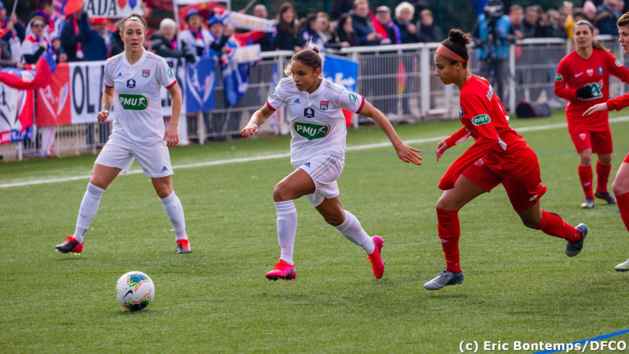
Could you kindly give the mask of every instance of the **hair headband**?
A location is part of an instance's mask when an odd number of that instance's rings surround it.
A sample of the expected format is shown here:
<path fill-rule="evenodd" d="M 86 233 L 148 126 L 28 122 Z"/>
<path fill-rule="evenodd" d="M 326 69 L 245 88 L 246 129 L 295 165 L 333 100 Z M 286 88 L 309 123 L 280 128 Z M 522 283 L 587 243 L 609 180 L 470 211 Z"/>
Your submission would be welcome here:
<path fill-rule="evenodd" d="M 464 63 L 468 63 L 468 60 L 463 59 L 463 58 L 442 44 L 437 48 L 436 53 L 441 55 L 449 59 L 457 61 Z"/>
<path fill-rule="evenodd" d="M 146 26 L 145 26 L 143 21 L 138 17 L 134 16 L 133 16 L 124 20 L 121 25 L 121 28 L 124 28 L 125 23 L 128 21 L 136 21 L 141 23 L 145 30 L 146 30 Z"/>

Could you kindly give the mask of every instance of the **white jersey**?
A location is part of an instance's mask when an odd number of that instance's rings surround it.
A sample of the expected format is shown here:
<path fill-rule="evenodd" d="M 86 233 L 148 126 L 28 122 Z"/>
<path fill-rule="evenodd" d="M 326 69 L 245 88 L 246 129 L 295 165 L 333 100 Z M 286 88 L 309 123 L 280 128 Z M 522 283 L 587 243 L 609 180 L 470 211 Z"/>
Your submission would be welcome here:
<path fill-rule="evenodd" d="M 285 103 L 288 107 L 291 126 L 291 163 L 296 166 L 306 163 L 309 158 L 323 153 L 336 155 L 344 157 L 346 142 L 346 122 L 341 109 L 346 109 L 356 113 L 360 112 L 364 105 L 364 98 L 356 93 L 351 92 L 327 79 L 323 78 L 318 89 L 311 94 L 306 91 L 299 91 L 291 77 L 282 79 L 270 94 L 266 103 L 271 110 L 275 111 Z"/>
<path fill-rule="evenodd" d="M 164 59 L 157 55 L 144 50 L 140 59 L 135 64 L 130 65 L 124 52 L 107 60 L 105 67 L 105 86 L 115 89 L 114 107 L 115 116 L 112 135 L 119 136 L 126 140 L 143 145 L 151 145 L 163 140 L 165 128 L 162 116 L 161 97 L 161 86 L 168 88 L 172 87 L 176 82 L 175 76 Z"/>

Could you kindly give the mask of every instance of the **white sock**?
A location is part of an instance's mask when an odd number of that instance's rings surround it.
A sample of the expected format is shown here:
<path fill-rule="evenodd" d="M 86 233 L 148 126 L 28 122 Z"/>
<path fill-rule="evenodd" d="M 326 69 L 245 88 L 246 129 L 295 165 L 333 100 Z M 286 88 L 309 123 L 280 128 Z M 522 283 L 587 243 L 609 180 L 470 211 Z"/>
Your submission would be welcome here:
<path fill-rule="evenodd" d="M 277 222 L 278 242 L 281 248 L 281 259 L 294 266 L 293 257 L 293 252 L 295 240 L 295 236 L 297 227 L 297 211 L 293 201 L 274 202 L 277 213 Z"/>
<path fill-rule="evenodd" d="M 188 239 L 185 229 L 185 218 L 183 208 L 181 203 L 179 199 L 173 191 L 170 195 L 165 198 L 159 198 L 163 206 L 167 216 L 171 223 L 175 232 L 176 236 L 176 240 Z"/>
<path fill-rule="evenodd" d="M 345 221 L 340 225 L 336 226 L 340 233 L 348 239 L 354 243 L 362 247 L 368 254 L 372 254 L 375 250 L 375 246 L 374 242 L 370 236 L 364 231 L 358 219 L 352 214 L 348 211 L 344 209 L 345 215 Z"/>
<path fill-rule="evenodd" d="M 97 212 L 102 195 L 105 190 L 89 182 L 87 188 L 81 203 L 77 220 L 75 232 L 73 236 L 79 243 L 83 243 L 84 237 L 87 230 Z"/>

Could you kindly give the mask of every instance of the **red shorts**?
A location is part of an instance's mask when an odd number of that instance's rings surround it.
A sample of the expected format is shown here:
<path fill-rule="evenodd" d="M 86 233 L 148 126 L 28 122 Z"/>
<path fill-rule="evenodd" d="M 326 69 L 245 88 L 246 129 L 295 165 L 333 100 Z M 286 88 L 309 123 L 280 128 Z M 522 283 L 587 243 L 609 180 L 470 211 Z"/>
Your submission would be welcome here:
<path fill-rule="evenodd" d="M 592 153 L 605 154 L 609 154 L 613 153 L 612 134 L 608 125 L 606 131 L 589 131 L 585 129 L 578 129 L 570 130 L 570 136 L 576 148 L 577 152 L 590 148 L 592 149 Z"/>
<path fill-rule="evenodd" d="M 507 193 L 513 208 L 518 213 L 526 210 L 535 205 L 538 201 L 545 193 L 548 188 L 541 184 L 540 168 L 535 154 L 531 149 L 531 154 L 528 159 L 531 166 L 525 172 L 518 176 L 505 176 L 493 171 L 480 159 L 468 168 L 461 174 L 489 193 L 493 188 L 502 183 Z"/>
<path fill-rule="evenodd" d="M 629 153 L 625 158 L 623 162 L 625 163 L 629 163 Z"/>

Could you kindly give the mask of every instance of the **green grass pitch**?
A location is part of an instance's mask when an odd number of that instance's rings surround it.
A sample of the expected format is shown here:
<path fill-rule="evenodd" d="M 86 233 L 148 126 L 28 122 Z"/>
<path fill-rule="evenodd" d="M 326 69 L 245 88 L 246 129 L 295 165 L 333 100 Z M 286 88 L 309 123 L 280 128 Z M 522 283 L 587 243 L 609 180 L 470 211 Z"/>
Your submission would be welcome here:
<path fill-rule="evenodd" d="M 539 155 L 543 182 L 548 188 L 541 207 L 559 214 L 574 225 L 584 221 L 592 229 L 581 255 L 570 259 L 563 254 L 565 241 L 523 227 L 501 186 L 469 203 L 460 213 L 462 233 L 460 244 L 465 283 L 430 293 L 421 286 L 446 266 L 437 234 L 435 204 L 440 195 L 436 184 L 449 165 L 471 144 L 471 140 L 448 151 L 441 162 L 435 163 L 434 142 L 412 144 L 423 150 L 424 166 L 411 166 L 398 160 L 391 146 L 346 152 L 346 167 L 339 181 L 343 206 L 357 216 L 368 233 L 381 235 L 386 241 L 383 250 L 386 269 L 383 279 L 375 281 L 364 253 L 324 222 L 304 197 L 296 201 L 299 218 L 295 256 L 297 280 L 270 282 L 263 276 L 279 258 L 272 193 L 273 186 L 291 171 L 289 157 L 179 169 L 178 165 L 289 152 L 289 137 L 244 140 L 171 149 L 175 191 L 183 203 L 193 254 L 176 256 L 173 232 L 148 178 L 141 173 L 118 177 L 104 195 L 80 256 L 64 255 L 53 250 L 72 231 L 87 179 L 0 189 L 0 352 L 129 352 L 134 351 L 177 352 L 398 352 L 443 353 L 458 352 L 460 341 L 567 343 L 627 329 L 629 274 L 616 273 L 612 267 L 629 257 L 629 237 L 614 206 L 599 204 L 593 210 L 579 210 L 583 197 L 577 174 L 577 157 L 565 127 L 521 133 Z M 95 155 L 0 164 L 0 184 L 89 175 Z M 130 313 L 115 300 L 115 282 L 123 273 L 133 270 L 145 271 L 155 282 L 156 298 L 146 310 Z M 457 121 L 395 126 L 403 140 L 426 139 L 449 135 L 461 126 Z M 628 150 L 629 122 L 612 123 L 615 149 L 611 181 Z M 372 125 L 348 132 L 348 148 L 386 141 L 386 136 Z M 548 119 L 511 121 L 514 129 L 564 123 L 565 119 L 561 111 Z M 613 339 L 629 340 L 627 334 Z"/>

